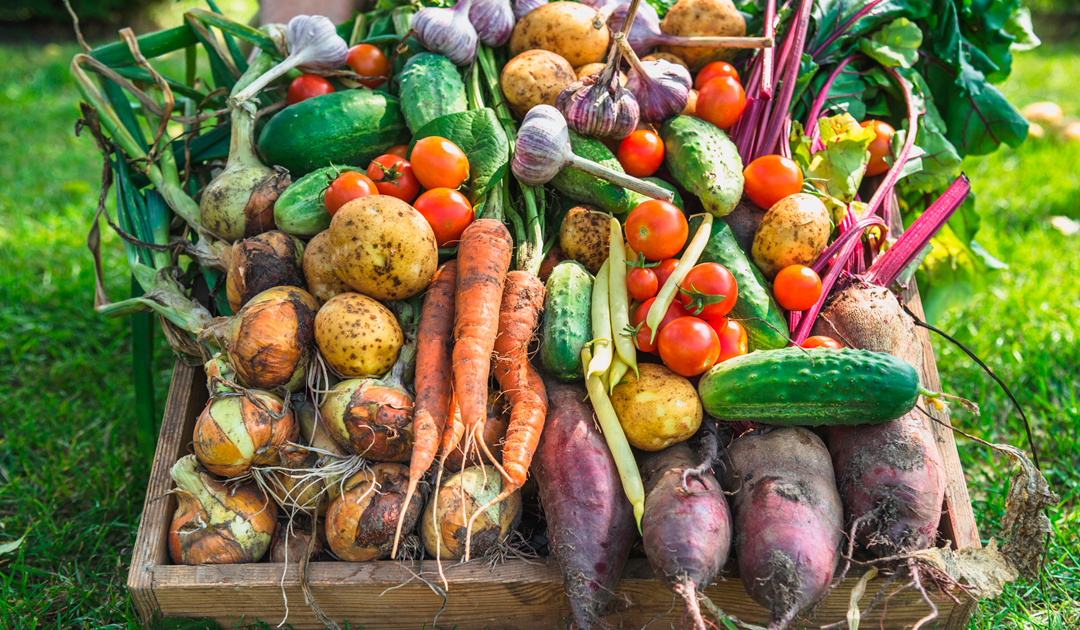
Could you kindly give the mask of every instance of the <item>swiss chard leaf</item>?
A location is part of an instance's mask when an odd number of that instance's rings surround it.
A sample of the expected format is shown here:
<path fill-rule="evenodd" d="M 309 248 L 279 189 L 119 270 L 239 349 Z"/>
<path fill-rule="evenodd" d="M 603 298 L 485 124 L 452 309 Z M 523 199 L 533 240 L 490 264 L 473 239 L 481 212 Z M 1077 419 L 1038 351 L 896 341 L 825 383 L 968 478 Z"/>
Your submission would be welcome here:
<path fill-rule="evenodd" d="M 918 49 L 922 42 L 922 32 L 917 25 L 906 18 L 900 17 L 888 24 L 868 38 L 859 39 L 859 45 L 862 52 L 886 67 L 900 67 L 909 68 L 918 60 Z"/>
<path fill-rule="evenodd" d="M 502 125 L 492 108 L 483 108 L 477 110 L 447 114 L 439 117 L 426 124 L 415 133 L 409 149 L 418 139 L 431 136 L 438 136 L 448 139 L 464 152 L 469 161 L 469 179 L 466 189 L 467 196 L 474 204 L 506 175 L 509 165 L 511 146 Z"/>
<path fill-rule="evenodd" d="M 845 204 L 852 203 L 857 193 L 869 159 L 868 147 L 877 136 L 871 127 L 861 127 L 853 117 L 845 114 L 819 120 L 822 141 L 824 148 L 811 157 L 807 175 L 816 180 L 815 185 L 821 191 Z"/>
<path fill-rule="evenodd" d="M 905 17 L 914 21 L 930 15 L 934 9 L 933 0 L 880 0 L 876 3 L 865 0 L 818 0 L 810 13 L 816 27 L 807 47 L 819 61 L 834 55 L 847 55 L 857 44 L 858 38 L 899 17 Z"/>

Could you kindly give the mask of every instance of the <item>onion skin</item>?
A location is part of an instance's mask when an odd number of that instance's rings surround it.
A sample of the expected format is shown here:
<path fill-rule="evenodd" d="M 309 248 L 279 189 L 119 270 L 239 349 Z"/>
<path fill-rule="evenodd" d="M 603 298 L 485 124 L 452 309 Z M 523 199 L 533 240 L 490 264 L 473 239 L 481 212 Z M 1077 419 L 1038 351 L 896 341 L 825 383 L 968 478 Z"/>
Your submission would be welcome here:
<path fill-rule="evenodd" d="M 326 517 L 326 534 L 329 547 L 338 558 L 348 561 L 370 561 L 389 557 L 408 485 L 409 469 L 401 464 L 383 463 L 357 473 L 345 481 L 344 492 L 331 504 Z M 412 531 L 420 517 L 424 500 L 421 492 L 413 495 L 406 509 L 403 531 Z"/>
<path fill-rule="evenodd" d="M 332 388 L 321 408 L 323 416 L 327 423 L 331 436 L 348 452 L 376 462 L 410 462 L 414 438 L 412 422 L 413 416 L 413 398 L 402 388 L 372 379 L 350 379 L 339 383 Z"/>
<path fill-rule="evenodd" d="M 294 525 L 292 535 L 287 534 L 287 523 L 281 523 L 275 530 L 270 544 L 268 561 L 275 563 L 299 563 L 308 549 L 310 539 L 314 534 L 305 527 Z M 323 543 L 317 535 L 311 553 L 311 559 L 316 557 L 323 552 Z"/>
<path fill-rule="evenodd" d="M 304 247 L 301 241 L 280 231 L 273 230 L 237 242 L 232 246 L 226 284 L 227 297 L 233 311 L 237 312 L 250 300 L 261 292 L 274 287 L 287 286 L 307 288 L 302 267 Z"/>
<path fill-rule="evenodd" d="M 291 410 L 280 419 L 276 419 L 245 396 L 232 396 L 211 399 L 197 420 L 193 436 L 194 452 L 200 463 L 213 473 L 228 477 L 235 477 L 245 473 L 253 466 L 281 464 L 279 448 L 287 442 L 295 441 L 298 436 L 298 425 Z M 266 392 L 248 390 L 251 396 L 259 399 L 268 409 L 280 414 L 284 408 L 281 399 Z"/>
<path fill-rule="evenodd" d="M 498 495 L 503 489 L 503 478 L 494 471 L 471 466 L 447 480 L 429 500 L 423 514 L 421 537 L 428 554 L 434 557 L 456 560 L 464 557 L 466 529 L 469 518 L 481 507 Z M 521 491 L 517 490 L 476 518 L 473 525 L 471 551 L 474 558 L 482 556 L 492 547 L 504 541 L 520 520 L 522 509 Z"/>

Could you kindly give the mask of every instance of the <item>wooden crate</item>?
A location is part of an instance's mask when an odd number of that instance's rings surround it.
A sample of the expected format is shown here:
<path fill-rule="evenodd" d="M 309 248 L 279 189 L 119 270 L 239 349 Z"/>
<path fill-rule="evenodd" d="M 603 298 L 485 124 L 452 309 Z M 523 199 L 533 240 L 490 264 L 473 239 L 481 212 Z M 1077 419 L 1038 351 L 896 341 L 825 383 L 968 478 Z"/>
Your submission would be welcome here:
<path fill-rule="evenodd" d="M 167 550 L 167 532 L 176 504 L 168 469 L 188 451 L 196 419 L 208 399 L 203 371 L 176 363 L 128 579 L 129 590 L 146 625 L 156 616 L 213 618 L 227 629 L 241 619 L 257 618 L 276 626 L 285 616 L 288 598 L 288 624 L 299 630 L 324 628 L 304 602 L 296 565 L 277 564 L 173 566 Z M 315 599 L 326 615 L 342 624 L 348 619 L 352 628 L 417 630 L 434 625 L 458 630 L 563 628 L 568 612 L 559 571 L 553 559 L 535 561 L 510 560 L 493 569 L 476 562 L 445 569 L 450 586 L 442 614 L 443 599 L 412 576 L 421 567 L 393 562 L 313 562 L 308 580 Z M 654 619 L 653 628 L 679 627 L 684 607 L 655 579 L 645 559 L 631 559 L 616 590 L 627 595 L 632 603 L 606 619 L 611 625 L 639 629 Z M 946 467 L 947 485 L 940 532 L 956 548 L 980 546 L 966 485 L 951 430 L 935 424 L 934 431 Z M 745 621 L 766 625 L 767 611 L 748 598 L 732 562 L 723 577 L 705 591 L 721 609 Z M 891 599 L 883 629 L 894 630 L 910 627 L 929 610 L 910 589 Z M 807 627 L 815 627 L 844 619 L 859 572 L 853 572 L 838 589 L 817 608 Z M 961 594 L 961 604 L 943 597 L 935 602 L 939 610 L 938 629 L 959 630 L 965 627 L 977 602 Z M 921 376 L 927 389 L 940 390 L 934 355 L 924 328 L 918 331 L 926 353 Z M 863 610 L 884 581 L 879 577 L 871 580 L 860 603 Z M 913 285 L 904 298 L 914 313 L 923 316 L 917 292 Z M 435 573 L 434 561 L 423 563 L 425 576 Z M 945 412 L 934 412 L 948 423 Z M 868 627 L 879 627 L 876 616 Z"/>

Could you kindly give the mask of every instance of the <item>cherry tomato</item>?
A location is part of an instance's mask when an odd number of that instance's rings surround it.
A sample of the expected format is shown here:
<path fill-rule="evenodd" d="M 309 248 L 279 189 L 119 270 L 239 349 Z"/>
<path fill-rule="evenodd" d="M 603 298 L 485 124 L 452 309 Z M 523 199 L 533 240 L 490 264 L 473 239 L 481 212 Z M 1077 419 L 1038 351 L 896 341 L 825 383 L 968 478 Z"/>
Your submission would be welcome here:
<path fill-rule="evenodd" d="M 785 267 L 776 275 L 773 288 L 774 296 L 779 304 L 784 308 L 791 311 L 803 311 L 812 307 L 820 298 L 822 291 L 820 276 L 809 267 L 795 264 Z"/>
<path fill-rule="evenodd" d="M 672 322 L 662 330 L 658 336 L 658 347 L 661 358 L 672 371 L 685 377 L 695 376 L 702 373 L 717 362 L 720 352 L 720 342 L 713 328 L 703 320 L 695 317 L 681 317 Z"/>
<path fill-rule="evenodd" d="M 820 335 L 807 338 L 800 346 L 807 349 L 818 348 L 840 349 L 843 347 L 839 342 L 832 338 L 827 336 Z"/>
<path fill-rule="evenodd" d="M 420 212 L 431 226 L 435 234 L 437 245 L 440 248 L 457 243 L 461 234 L 474 218 L 471 204 L 464 195 L 450 188 L 436 188 L 427 191 L 420 195 L 413 204 L 416 210 Z"/>
<path fill-rule="evenodd" d="M 699 90 L 711 80 L 718 77 L 725 76 L 730 77 L 741 84 L 741 80 L 737 71 L 731 64 L 721 61 L 714 61 L 704 66 L 699 72 L 695 78 L 694 83 L 694 89 Z"/>
<path fill-rule="evenodd" d="M 627 289 L 631 297 L 636 300 L 643 302 L 653 297 L 655 297 L 659 289 L 657 277 L 652 268 L 640 267 L 634 267 L 628 271 L 626 278 Z"/>
<path fill-rule="evenodd" d="M 653 269 L 657 277 L 658 287 L 662 288 L 668 278 L 675 270 L 679 263 L 679 259 L 670 258 L 662 261 Z"/>
<path fill-rule="evenodd" d="M 410 155 L 410 160 L 419 183 L 426 189 L 443 188 L 457 189 L 469 175 L 469 160 L 462 151 L 449 140 L 436 136 L 430 136 L 416 141 Z"/>
<path fill-rule="evenodd" d="M 354 199 L 379 194 L 376 184 L 368 177 L 360 172 L 352 171 L 346 171 L 339 174 L 327 188 L 324 194 L 324 203 L 328 211 L 332 216 L 346 203 Z"/>
<path fill-rule="evenodd" d="M 406 160 L 395 155 L 385 154 L 374 159 L 367 169 L 367 176 L 374 181 L 380 194 L 392 196 L 410 203 L 414 200 L 419 192 L 420 185 L 415 176 L 411 164 Z"/>
<path fill-rule="evenodd" d="M 312 74 L 302 74 L 294 79 L 288 88 L 286 102 L 290 105 L 315 97 L 331 93 L 335 91 L 332 85 L 329 81 L 320 76 Z"/>
<path fill-rule="evenodd" d="M 719 363 L 738 356 L 748 354 L 748 338 L 745 328 L 737 321 L 725 317 L 714 320 L 707 321 L 717 335 L 720 342 L 720 354 L 716 362 Z"/>
<path fill-rule="evenodd" d="M 727 315 L 736 302 L 738 293 L 736 280 L 727 268 L 717 263 L 703 263 L 696 266 L 689 271 L 680 284 L 679 298 L 684 307 L 690 314 L 705 320 L 716 319 Z"/>
<path fill-rule="evenodd" d="M 890 144 L 895 131 L 890 125 L 882 121 L 869 120 L 861 123 L 862 127 L 872 126 L 877 136 L 868 147 L 870 157 L 865 174 L 871 176 L 880 174 L 889 169 L 890 165 L 884 158 L 891 157 Z"/>
<path fill-rule="evenodd" d="M 633 324 L 637 331 L 635 338 L 635 344 L 638 349 L 645 352 L 655 352 L 657 348 L 657 340 L 651 340 L 652 332 L 645 322 L 649 310 L 655 302 L 655 298 L 651 298 L 639 306 L 634 315 Z M 673 321 L 679 318 L 689 316 L 678 301 L 673 301 L 659 324 L 659 328 L 661 332 Z"/>
<path fill-rule="evenodd" d="M 408 144 L 399 144 L 401 145 L 396 145 L 386 150 L 386 155 L 392 155 L 400 157 L 404 159 L 408 158 Z"/>
<path fill-rule="evenodd" d="M 368 44 L 359 44 L 354 46 L 349 50 L 346 62 L 355 73 L 363 77 L 379 77 L 368 80 L 357 81 L 362 85 L 373 89 L 384 83 L 388 74 L 389 64 L 387 57 L 378 47 Z"/>
<path fill-rule="evenodd" d="M 647 129 L 640 129 L 633 132 L 622 140 L 618 148 L 617 157 L 625 172 L 634 177 L 647 177 L 653 175 L 661 165 L 664 155 L 664 143 L 657 134 Z"/>
<path fill-rule="evenodd" d="M 766 155 L 753 160 L 744 170 L 744 190 L 752 202 L 767 211 L 782 198 L 801 192 L 804 180 L 802 171 L 794 161 L 779 155 Z"/>
<path fill-rule="evenodd" d="M 745 107 L 745 94 L 741 85 L 734 79 L 728 76 L 721 76 L 711 80 L 702 87 L 699 91 L 696 107 L 696 116 L 722 129 L 727 129 L 738 121 Z"/>
<path fill-rule="evenodd" d="M 661 200 L 649 200 L 638 205 L 629 214 L 624 222 L 626 238 L 632 249 L 651 261 L 657 261 L 672 257 L 682 249 L 688 236 L 688 223 L 681 210 L 672 204 Z"/>

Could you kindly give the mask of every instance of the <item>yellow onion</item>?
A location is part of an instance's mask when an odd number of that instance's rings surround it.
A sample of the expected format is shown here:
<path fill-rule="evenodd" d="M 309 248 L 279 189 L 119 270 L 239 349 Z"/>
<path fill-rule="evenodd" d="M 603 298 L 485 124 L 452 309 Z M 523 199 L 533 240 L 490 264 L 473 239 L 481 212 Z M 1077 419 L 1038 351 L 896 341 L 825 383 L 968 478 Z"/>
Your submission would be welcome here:
<path fill-rule="evenodd" d="M 216 318 L 207 324 L 199 334 L 199 341 L 212 340 L 225 350 L 242 384 L 255 389 L 272 390 L 282 386 L 294 392 L 304 384 L 314 345 L 314 320 L 318 305 L 313 297 L 303 289 L 292 287 L 274 287 L 256 295 L 234 317 Z"/>
<path fill-rule="evenodd" d="M 450 477 L 429 500 L 423 514 L 421 537 L 428 554 L 434 557 L 456 560 L 464 557 L 466 545 L 466 529 L 469 519 L 483 506 L 499 495 L 503 489 L 503 478 L 495 469 L 484 470 L 478 467 L 470 467 Z M 520 520 L 523 506 L 519 489 L 501 501 L 493 505 L 475 519 L 472 530 L 471 554 L 475 557 L 484 555 L 489 549 L 504 542 Z"/>
<path fill-rule="evenodd" d="M 423 498 L 419 493 L 413 495 L 408 505 L 404 504 L 409 475 L 409 468 L 400 464 L 382 463 L 355 474 L 345 482 L 343 492 L 331 505 L 326 516 L 326 535 L 329 547 L 338 558 L 348 561 L 365 561 L 389 558 L 401 510 L 406 509 L 403 531 L 411 531 L 416 525 L 423 507 Z"/>
<path fill-rule="evenodd" d="M 376 462 L 410 462 L 414 437 L 412 428 L 413 408 L 413 398 L 393 375 L 385 380 L 367 379 L 352 379 L 340 382 L 331 389 L 321 407 L 322 413 L 332 437 L 348 452 Z"/>
<path fill-rule="evenodd" d="M 280 449 L 287 442 L 294 442 L 298 436 L 298 426 L 291 410 L 285 410 L 281 399 L 271 393 L 248 389 L 244 394 L 221 396 L 211 399 L 197 420 L 193 435 L 194 451 L 200 463 L 213 473 L 228 477 L 234 477 L 244 474 L 253 466 L 275 466 L 281 464 Z"/>
<path fill-rule="evenodd" d="M 299 563 L 308 550 L 313 535 L 315 538 L 310 556 L 314 558 L 321 554 L 324 546 L 322 537 L 315 534 L 309 522 L 296 519 L 291 522 L 291 526 L 288 522 L 279 522 L 274 531 L 269 548 L 268 561 L 276 563 Z"/>
<path fill-rule="evenodd" d="M 331 460 L 348 458 L 348 454 L 334 441 L 316 417 L 316 407 L 310 401 L 304 400 L 294 404 L 294 412 L 299 424 L 300 440 L 305 446 L 284 445 L 279 449 L 281 457 L 280 465 L 266 472 L 273 477 L 264 484 L 269 490 L 278 505 L 288 510 L 297 510 L 308 513 L 315 512 L 319 515 L 325 514 L 330 499 L 321 500 L 326 485 L 331 485 L 340 479 L 341 473 L 327 469 L 325 474 L 321 474 L 321 470 Z"/>
<path fill-rule="evenodd" d="M 301 267 L 304 247 L 300 240 L 281 231 L 273 230 L 236 242 L 232 247 L 226 283 L 227 298 L 232 309 L 235 313 L 252 298 L 263 291 L 274 287 L 287 286 L 306 288 L 305 278 Z"/>
<path fill-rule="evenodd" d="M 189 455 L 180 459 L 169 472 L 177 487 L 178 506 L 169 530 L 168 541 L 170 555 L 175 563 L 189 565 L 250 563 L 260 560 L 269 547 L 276 521 L 277 511 L 275 506 L 256 484 L 249 482 L 224 484 L 200 468 L 195 456 Z"/>

